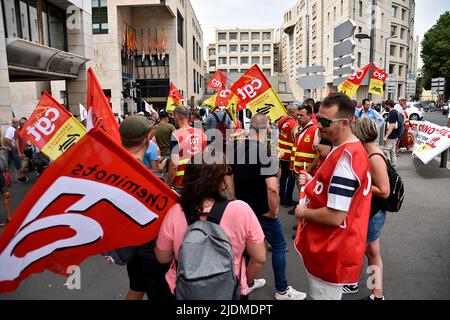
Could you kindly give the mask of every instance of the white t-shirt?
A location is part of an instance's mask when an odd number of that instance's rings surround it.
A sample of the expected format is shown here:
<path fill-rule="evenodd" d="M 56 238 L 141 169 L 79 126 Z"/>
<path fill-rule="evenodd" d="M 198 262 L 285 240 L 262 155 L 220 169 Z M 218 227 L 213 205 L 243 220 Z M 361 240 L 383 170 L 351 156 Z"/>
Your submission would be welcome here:
<path fill-rule="evenodd" d="M 401 105 L 400 104 L 396 104 L 394 107 L 395 110 L 399 113 L 403 114 L 403 109 Z"/>
<path fill-rule="evenodd" d="M 15 147 L 16 145 L 14 137 L 16 129 L 16 128 L 15 128 L 11 126 L 7 128 L 5 132 L 4 138 L 6 138 L 10 140 L 11 145 Z"/>

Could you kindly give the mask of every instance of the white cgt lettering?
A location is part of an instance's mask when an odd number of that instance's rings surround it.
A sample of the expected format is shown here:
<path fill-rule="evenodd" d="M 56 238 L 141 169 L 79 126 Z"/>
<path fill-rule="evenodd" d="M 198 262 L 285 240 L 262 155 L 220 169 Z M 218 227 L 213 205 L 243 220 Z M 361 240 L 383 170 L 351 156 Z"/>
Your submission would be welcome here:
<path fill-rule="evenodd" d="M 49 255 L 55 251 L 73 247 L 87 245 L 100 240 L 103 236 L 103 230 L 101 225 L 93 219 L 76 212 L 84 212 L 100 201 L 105 200 L 111 203 L 125 215 L 141 226 L 146 226 L 159 217 L 135 198 L 124 191 L 118 188 L 88 180 L 68 177 L 61 177 L 52 184 L 31 209 L 29 213 L 14 237 L 7 246 L 0 254 L 0 281 L 14 280 L 19 277 L 22 271 L 37 261 Z M 29 236 L 40 231 L 59 226 L 65 226 L 73 229 L 76 233 L 73 237 L 56 241 L 26 253 L 23 257 L 17 257 L 14 252 L 18 244 Z M 66 209 L 64 213 L 54 215 L 38 219 L 44 210 L 59 197 L 64 194 L 77 195 L 83 195 L 81 199 Z"/>
<path fill-rule="evenodd" d="M 256 91 L 260 89 L 261 89 L 263 84 L 261 80 L 257 79 L 253 79 L 250 84 L 247 84 L 242 88 L 237 89 L 237 93 L 240 95 L 243 100 L 249 98 L 251 99 L 255 97 L 257 93 Z"/>
<path fill-rule="evenodd" d="M 59 118 L 59 111 L 55 108 L 50 108 L 45 111 L 44 117 L 42 117 L 32 126 L 27 127 L 27 133 L 33 135 L 36 141 L 40 141 L 42 134 L 48 136 L 55 130 L 55 126 L 53 122 Z"/>

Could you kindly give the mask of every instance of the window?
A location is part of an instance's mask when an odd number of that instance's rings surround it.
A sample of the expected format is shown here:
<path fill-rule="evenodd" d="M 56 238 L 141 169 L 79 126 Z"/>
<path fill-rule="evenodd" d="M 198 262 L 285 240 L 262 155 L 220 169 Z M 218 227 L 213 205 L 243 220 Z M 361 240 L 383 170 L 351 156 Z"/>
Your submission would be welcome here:
<path fill-rule="evenodd" d="M 394 35 L 396 35 L 397 31 L 397 27 L 395 26 L 391 26 L 391 36 Z"/>
<path fill-rule="evenodd" d="M 242 32 L 240 35 L 240 40 L 243 41 L 247 41 L 249 40 L 249 36 L 248 32 Z"/>
<path fill-rule="evenodd" d="M 249 46 L 247 45 L 241 45 L 241 53 L 248 53 L 249 51 Z"/>
<path fill-rule="evenodd" d="M 50 46 L 57 49 L 62 50 L 66 50 L 65 25 L 66 27 L 66 12 L 52 5 L 48 5 L 48 19 L 49 19 L 48 23 L 50 27 Z"/>
<path fill-rule="evenodd" d="M 404 52 L 404 47 L 400 47 L 400 53 L 399 54 L 400 58 L 403 58 Z"/>
<path fill-rule="evenodd" d="M 229 49 L 230 47 L 230 53 L 237 53 L 237 45 L 230 45 Z"/>
<path fill-rule="evenodd" d="M 399 66 L 399 77 L 402 77 L 403 75 L 403 71 L 404 67 L 403 66 Z"/>
<path fill-rule="evenodd" d="M 238 69 L 230 69 L 230 73 L 238 73 Z"/>
<path fill-rule="evenodd" d="M 226 33 L 218 33 L 218 40 L 221 41 L 226 41 Z"/>
<path fill-rule="evenodd" d="M 177 28 L 178 38 L 178 42 L 181 47 L 184 47 L 184 19 L 180 12 L 177 9 Z"/>
<path fill-rule="evenodd" d="M 343 0 L 341 0 L 340 5 L 340 14 L 342 17 L 343 13 Z"/>
<path fill-rule="evenodd" d="M 361 1 L 359 1 L 359 16 L 362 17 L 363 15 L 363 2 Z"/>
<path fill-rule="evenodd" d="M 395 70 L 395 65 L 394 64 L 390 64 L 389 67 L 389 74 L 394 74 Z"/>
<path fill-rule="evenodd" d="M 397 9 L 399 9 L 395 6 L 392 6 L 391 15 L 391 16 L 395 18 L 397 14 Z"/>
<path fill-rule="evenodd" d="M 209 56 L 215 56 L 216 54 L 216 49 L 214 48 L 210 48 L 209 51 Z"/>
<path fill-rule="evenodd" d="M 237 40 L 237 32 L 230 32 L 229 36 L 230 40 Z"/>
<path fill-rule="evenodd" d="M 245 73 L 250 69 L 241 69 L 241 73 Z M 247 110 L 248 110 L 248 109 L 247 108 Z"/>
<path fill-rule="evenodd" d="M 390 54 L 391 56 L 395 56 L 396 52 L 396 47 L 395 45 L 391 45 L 390 48 Z"/>
<path fill-rule="evenodd" d="M 210 67 L 215 67 L 216 65 L 216 60 L 210 60 L 209 63 Z"/>
<path fill-rule="evenodd" d="M 38 16 L 37 5 L 36 0 L 30 0 L 28 1 L 29 7 L 29 12 L 30 30 L 31 32 L 30 37 L 30 41 L 37 43 L 39 43 L 39 37 Z"/>
<path fill-rule="evenodd" d="M 263 46 L 263 51 L 264 53 L 268 53 L 271 52 L 271 45 L 265 44 Z"/>
<path fill-rule="evenodd" d="M 238 65 L 238 58 L 236 57 L 231 57 L 230 60 L 230 65 Z"/>
<path fill-rule="evenodd" d="M 260 62 L 260 57 L 252 57 L 252 64 L 259 64 Z"/>
<path fill-rule="evenodd" d="M 271 38 L 271 33 L 269 32 L 263 32 L 263 41 L 267 41 L 269 40 L 270 42 Z"/>
<path fill-rule="evenodd" d="M 252 45 L 252 53 L 256 53 L 260 52 L 260 45 Z"/>
<path fill-rule="evenodd" d="M 24 1 L 19 1 L 20 17 L 21 26 L 22 38 L 26 40 L 30 40 L 29 32 L 28 17 L 27 3 L 26 0 Z"/>
<path fill-rule="evenodd" d="M 92 22 L 93 34 L 107 34 L 108 32 L 108 25 L 107 4 L 107 0 L 92 0 Z"/>
<path fill-rule="evenodd" d="M 362 33 L 362 27 L 358 27 L 358 33 Z M 358 42 L 361 42 L 361 39 L 358 39 Z"/>
<path fill-rule="evenodd" d="M 404 22 L 406 20 L 406 16 L 407 12 L 405 9 L 402 9 L 402 18 L 401 18 Z"/>
<path fill-rule="evenodd" d="M 227 46 L 225 45 L 219 45 L 219 54 L 226 54 L 227 52 Z"/>
<path fill-rule="evenodd" d="M 241 64 L 248 64 L 249 62 L 249 57 L 242 57 L 240 58 Z"/>
<path fill-rule="evenodd" d="M 227 63 L 227 58 L 225 57 L 220 57 L 219 60 L 219 65 L 226 65 Z"/>
<path fill-rule="evenodd" d="M 258 32 L 252 32 L 251 37 L 252 41 L 259 41 L 260 39 L 260 33 Z"/>
<path fill-rule="evenodd" d="M 333 11 L 333 15 L 335 21 L 336 19 L 336 7 L 334 7 Z"/>
<path fill-rule="evenodd" d="M 263 57 L 263 64 L 266 65 L 270 65 L 271 63 L 271 57 Z"/>
<path fill-rule="evenodd" d="M 266 76 L 270 76 L 271 74 L 271 69 L 264 69 L 262 70 L 263 72 Z"/>
<path fill-rule="evenodd" d="M 362 53 L 358 52 L 357 57 L 357 66 L 360 67 L 361 67 L 361 58 L 362 60 L 361 54 Z"/>
<path fill-rule="evenodd" d="M 403 39 L 404 39 L 405 29 L 401 28 L 400 33 L 400 38 Z"/>
<path fill-rule="evenodd" d="M 278 93 L 285 93 L 287 92 L 286 87 L 286 82 L 279 82 L 278 85 Z"/>

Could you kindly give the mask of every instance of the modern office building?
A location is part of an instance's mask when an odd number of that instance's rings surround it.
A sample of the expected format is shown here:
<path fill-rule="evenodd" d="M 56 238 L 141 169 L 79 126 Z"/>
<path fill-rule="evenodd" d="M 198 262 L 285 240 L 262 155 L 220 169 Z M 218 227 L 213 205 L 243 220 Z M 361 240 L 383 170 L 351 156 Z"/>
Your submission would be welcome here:
<path fill-rule="evenodd" d="M 92 56 L 91 2 L 80 0 L 1 0 L 0 5 L 0 122 L 2 126 L 8 125 L 13 115 L 17 117 L 29 117 L 43 91 L 48 91 L 62 103 L 73 111 L 78 110 L 78 102 L 86 103 L 86 70 L 89 65 L 88 61 Z"/>
<path fill-rule="evenodd" d="M 298 0 L 294 6 L 286 11 L 283 18 L 283 33 L 280 47 L 282 52 L 282 70 L 289 73 L 291 82 L 296 82 L 299 77 L 297 70 L 299 67 L 314 66 L 325 66 L 326 89 L 316 90 L 310 93 L 314 98 L 321 99 L 331 91 L 337 90 L 333 85 L 334 74 L 333 57 L 334 37 L 334 28 L 349 19 L 353 20 L 356 24 L 355 34 L 362 33 L 370 35 L 372 22 L 372 0 L 332 0 L 328 1 L 314 0 Z M 416 72 L 418 47 L 414 40 L 414 22 L 415 0 L 378 0 L 375 9 L 375 31 L 374 64 L 397 77 L 396 91 L 391 97 L 396 98 L 400 95 L 405 95 L 407 77 L 408 73 Z M 370 51 L 370 40 L 353 38 L 356 44 L 354 51 L 355 60 L 353 66 L 356 69 L 363 67 L 369 63 Z M 359 88 L 356 98 L 358 101 L 367 96 L 368 86 L 364 85 Z M 303 100 L 305 93 L 302 87 L 297 91 L 292 83 L 294 94 Z M 383 98 L 375 95 L 373 100 L 380 100 Z M 390 38 L 391 34 L 395 34 L 397 38 Z"/>
<path fill-rule="evenodd" d="M 159 108 L 165 107 L 171 81 L 176 86 L 187 100 L 193 99 L 196 103 L 202 96 L 204 82 L 203 51 L 203 33 L 198 20 L 189 0 L 93 0 L 93 31 L 94 55 L 93 60 L 96 73 L 105 91 L 109 95 L 113 110 L 119 113 L 141 111 L 143 107 L 141 98 Z M 129 47 L 128 42 L 129 38 L 134 38 L 137 52 L 134 57 L 123 47 Z M 162 51 L 163 32 L 165 45 L 165 56 Z M 142 60 L 142 38 L 144 42 L 144 50 L 145 56 Z M 149 56 L 149 41 L 151 45 L 151 56 Z M 158 54 L 154 48 L 158 45 Z"/>
<path fill-rule="evenodd" d="M 274 75 L 274 29 L 216 29 L 216 43 L 208 45 L 208 72 L 213 74 L 216 70 L 220 70 L 226 74 L 232 74 L 245 73 L 253 64 L 258 64 L 263 72 L 268 76 Z"/>

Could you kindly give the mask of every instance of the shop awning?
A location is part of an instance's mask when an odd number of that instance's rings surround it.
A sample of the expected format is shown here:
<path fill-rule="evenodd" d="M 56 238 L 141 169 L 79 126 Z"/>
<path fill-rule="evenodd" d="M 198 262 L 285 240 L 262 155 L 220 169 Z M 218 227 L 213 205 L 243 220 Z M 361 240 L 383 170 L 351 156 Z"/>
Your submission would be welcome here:
<path fill-rule="evenodd" d="M 6 46 L 8 64 L 9 76 L 11 82 L 26 81 L 40 81 L 61 80 L 76 79 L 82 65 L 88 61 L 86 58 L 70 53 L 31 42 L 21 39 L 15 39 Z"/>

